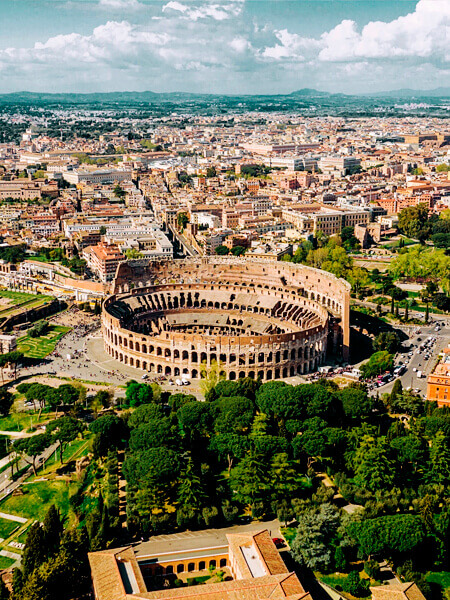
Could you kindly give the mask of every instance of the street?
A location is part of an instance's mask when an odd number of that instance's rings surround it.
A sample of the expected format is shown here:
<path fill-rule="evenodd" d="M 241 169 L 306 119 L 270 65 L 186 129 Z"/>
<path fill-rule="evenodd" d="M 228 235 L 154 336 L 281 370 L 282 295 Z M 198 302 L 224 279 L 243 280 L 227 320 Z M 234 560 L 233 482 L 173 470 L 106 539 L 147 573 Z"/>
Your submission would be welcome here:
<path fill-rule="evenodd" d="M 431 319 L 431 323 L 427 326 L 415 325 L 416 326 L 400 327 L 410 338 L 403 343 L 404 350 L 396 354 L 395 365 L 399 365 L 401 363 L 406 366 L 406 370 L 399 378 L 404 388 L 417 389 L 422 396 L 425 397 L 427 385 L 427 378 L 437 362 L 439 353 L 445 348 L 450 346 L 450 327 L 447 321 L 442 317 L 435 316 Z M 376 387 L 371 390 L 371 395 L 386 393 L 390 393 L 394 384 L 396 377 L 394 380 L 380 387 Z M 435 343 L 431 344 L 428 350 L 422 351 L 418 348 L 425 343 L 430 337 L 436 339 Z M 440 327 L 440 331 L 435 331 L 436 323 L 445 323 L 445 325 Z M 422 374 L 422 378 L 416 377 L 419 370 Z M 424 355 L 430 355 L 427 360 Z"/>

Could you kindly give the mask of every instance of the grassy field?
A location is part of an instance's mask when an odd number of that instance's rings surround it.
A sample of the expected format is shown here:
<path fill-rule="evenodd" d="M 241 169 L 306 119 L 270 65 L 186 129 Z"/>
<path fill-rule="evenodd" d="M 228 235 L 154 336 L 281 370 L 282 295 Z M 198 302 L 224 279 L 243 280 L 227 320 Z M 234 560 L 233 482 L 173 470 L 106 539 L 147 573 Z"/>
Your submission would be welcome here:
<path fill-rule="evenodd" d="M 18 292 L 10 290 L 0 290 L 0 298 L 5 298 L 10 300 L 10 303 L 2 307 L 0 305 L 0 317 L 6 317 L 25 308 L 34 308 L 54 299 L 50 296 L 38 294 L 34 294 L 23 292 Z"/>
<path fill-rule="evenodd" d="M 57 343 L 64 335 L 70 331 L 70 327 L 58 326 L 52 325 L 47 335 L 36 338 L 32 338 L 27 335 L 18 339 L 18 350 L 23 353 L 26 357 L 39 359 L 44 358 L 53 351 Z"/>
<path fill-rule="evenodd" d="M 16 562 L 15 560 L 5 556 L 0 556 L 0 570 L 4 569 L 8 569 L 10 567 Z"/>
<path fill-rule="evenodd" d="M 63 460 L 65 465 L 72 460 L 75 460 L 87 455 L 91 448 L 91 436 L 87 439 L 78 439 L 72 442 L 64 449 L 63 456 Z M 59 450 L 57 449 L 55 453 L 46 461 L 45 466 L 37 470 L 37 477 L 32 476 L 28 481 L 33 481 L 42 477 L 47 477 L 49 476 L 62 466 L 59 460 Z"/>
<path fill-rule="evenodd" d="M 64 517 L 69 514 L 69 497 L 76 491 L 77 485 L 66 480 L 56 480 L 51 481 L 27 482 L 21 487 L 25 494 L 21 496 L 10 496 L 0 503 L 0 511 L 30 519 L 43 520 L 49 508 L 54 503 Z"/>
<path fill-rule="evenodd" d="M 9 415 L 9 416 L 0 418 L 0 431 L 12 431 L 17 432 L 25 430 L 35 426 L 39 423 L 45 422 L 54 417 L 54 413 L 42 413 L 40 419 L 38 419 L 38 413 L 24 412 L 17 412 Z M 0 445 L 2 442 L 0 438 Z"/>
<path fill-rule="evenodd" d="M 21 524 L 17 522 L 9 520 L 2 518 L 0 518 L 0 538 L 6 539 L 11 536 L 13 532 L 21 526 Z"/>

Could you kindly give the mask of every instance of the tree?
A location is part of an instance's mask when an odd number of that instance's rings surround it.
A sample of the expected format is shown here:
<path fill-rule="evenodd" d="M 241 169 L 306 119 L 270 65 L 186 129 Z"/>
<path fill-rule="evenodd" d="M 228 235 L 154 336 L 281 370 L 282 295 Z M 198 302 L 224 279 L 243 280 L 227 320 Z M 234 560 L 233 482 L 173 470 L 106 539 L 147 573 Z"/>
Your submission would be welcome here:
<path fill-rule="evenodd" d="M 83 424 L 75 418 L 69 416 L 65 416 L 57 419 L 47 426 L 47 432 L 52 434 L 52 438 L 54 442 L 58 442 L 59 445 L 60 461 L 63 465 L 63 454 L 65 449 L 70 442 L 74 441 L 83 430 Z"/>
<path fill-rule="evenodd" d="M 142 424 L 132 430 L 130 436 L 129 445 L 132 450 L 139 451 L 155 447 L 172 447 L 176 445 L 176 441 L 172 433 L 171 423 L 168 418 L 163 418 L 161 419 L 155 419 Z"/>
<path fill-rule="evenodd" d="M 20 453 L 25 461 L 32 466 L 35 477 L 36 475 L 36 460 L 51 444 L 51 436 L 47 433 L 37 435 L 27 438 L 22 438 L 16 441 L 14 445 L 14 450 Z M 27 460 L 28 456 L 31 460 Z"/>
<path fill-rule="evenodd" d="M 47 557 L 46 555 L 45 538 L 43 529 L 39 522 L 35 522 L 31 526 L 28 531 L 22 558 L 22 562 L 23 576 L 25 580 L 28 578 L 37 567 L 44 563 Z"/>
<path fill-rule="evenodd" d="M 48 321 L 44 320 L 38 322 L 28 331 L 28 335 L 33 338 L 41 337 L 47 334 L 49 330 L 50 327 Z"/>
<path fill-rule="evenodd" d="M 202 380 L 200 384 L 201 389 L 206 398 L 211 391 L 221 380 L 225 379 L 225 374 L 221 367 L 219 362 L 215 360 L 212 360 L 208 369 L 206 363 L 202 363 L 200 371 Z"/>
<path fill-rule="evenodd" d="M 111 405 L 113 396 L 113 392 L 109 390 L 99 390 L 95 395 L 95 399 L 100 402 L 104 409 L 105 408 L 109 408 Z"/>
<path fill-rule="evenodd" d="M 177 416 L 179 423 L 186 438 L 191 440 L 191 441 L 209 437 L 212 428 L 213 418 L 210 404 L 198 402 L 189 402 L 181 407 L 177 412 Z"/>
<path fill-rule="evenodd" d="M 391 406 L 393 402 L 394 403 L 397 398 L 398 397 L 402 395 L 403 391 L 403 387 L 400 379 L 396 379 L 393 385 L 390 396 L 390 400 Z"/>
<path fill-rule="evenodd" d="M 364 390 L 355 388 L 348 387 L 339 392 L 339 397 L 342 402 L 344 411 L 347 417 L 354 418 L 360 418 L 369 416 L 374 407 L 373 401 Z"/>
<path fill-rule="evenodd" d="M 114 196 L 120 200 L 123 200 L 126 195 L 127 194 L 125 190 L 123 190 L 119 183 L 117 183 L 113 190 L 113 192 Z"/>
<path fill-rule="evenodd" d="M 433 302 L 438 309 L 443 311 L 446 312 L 450 312 L 450 297 L 445 294 L 436 294 L 434 297 Z"/>
<path fill-rule="evenodd" d="M 215 252 L 217 255 L 221 255 L 221 256 L 229 254 L 230 250 L 227 246 L 221 245 L 220 245 L 216 247 Z"/>
<path fill-rule="evenodd" d="M 304 565 L 313 570 L 326 571 L 330 569 L 333 563 L 333 548 L 329 541 L 336 535 L 340 522 L 338 509 L 330 504 L 322 504 L 319 510 L 314 509 L 310 509 L 298 517 L 298 525 L 295 537 L 291 545 L 292 555 L 299 564 Z"/>
<path fill-rule="evenodd" d="M 423 541 L 425 536 L 424 525 L 421 518 L 417 515 L 407 514 L 396 514 L 360 521 L 351 521 L 347 527 L 347 531 L 351 538 L 355 539 L 358 543 L 361 554 L 366 557 L 376 556 L 383 557 L 390 557 L 411 551 Z"/>
<path fill-rule="evenodd" d="M 125 396 L 127 404 L 132 407 L 136 407 L 142 404 L 151 403 L 153 399 L 153 391 L 151 386 L 146 384 L 136 382 L 135 380 L 131 380 L 127 382 Z"/>
<path fill-rule="evenodd" d="M 216 435 L 212 438 L 209 446 L 210 450 L 217 454 L 220 460 L 227 462 L 228 474 L 230 472 L 235 460 L 238 460 L 243 458 L 249 449 L 249 440 L 244 436 L 226 432 L 221 434 Z"/>
<path fill-rule="evenodd" d="M 216 402 L 218 413 L 215 422 L 215 428 L 218 433 L 227 433 L 227 432 L 244 434 L 248 432 L 253 420 L 255 409 L 254 404 L 249 398 L 237 396 L 222 398 Z"/>
<path fill-rule="evenodd" d="M 443 485 L 449 485 L 450 481 L 450 450 L 449 439 L 442 431 L 438 431 L 432 440 L 430 451 L 430 470 L 428 476 L 431 482 Z"/>
<path fill-rule="evenodd" d="M 367 362 L 363 363 L 360 368 L 362 374 L 364 378 L 369 378 L 374 377 L 388 370 L 392 369 L 393 363 L 393 356 L 389 352 L 385 351 L 380 351 L 374 353 Z"/>
<path fill-rule="evenodd" d="M 131 260 L 143 258 L 143 255 L 138 249 L 134 248 L 130 248 L 125 250 L 125 255 L 128 260 Z"/>
<path fill-rule="evenodd" d="M 235 493 L 235 499 L 253 509 L 258 502 L 265 502 L 269 479 L 263 456 L 251 451 L 231 470 L 230 477 L 230 487 Z"/>
<path fill-rule="evenodd" d="M 51 388 L 50 387 L 51 391 L 47 398 L 49 403 L 55 408 L 59 406 L 71 406 L 78 402 L 80 397 L 80 389 L 77 389 L 74 385 L 68 384 L 63 384 L 55 388 Z"/>
<path fill-rule="evenodd" d="M 347 577 L 343 584 L 343 590 L 355 597 L 359 598 L 369 596 L 370 594 L 369 586 L 370 582 L 367 580 L 362 580 L 358 571 L 353 569 Z"/>
<path fill-rule="evenodd" d="M 419 205 L 405 208 L 399 212 L 399 229 L 406 235 L 410 237 L 419 239 L 421 241 L 425 240 L 429 233 L 428 220 L 428 207 L 424 204 L 417 204 Z"/>
<path fill-rule="evenodd" d="M 62 536 L 64 528 L 59 510 L 53 505 L 51 505 L 46 514 L 43 524 L 43 530 L 46 547 L 46 549 L 49 555 L 55 555 L 59 550 Z"/>
<path fill-rule="evenodd" d="M 212 167 L 208 167 L 206 172 L 206 176 L 207 178 L 216 177 L 217 173 L 216 174 L 216 169 L 213 165 Z"/>
<path fill-rule="evenodd" d="M 362 439 L 358 448 L 353 458 L 353 462 L 355 474 L 355 481 L 361 488 L 365 488 L 373 492 L 390 487 L 394 481 L 394 466 L 389 456 L 389 447 L 383 437 L 375 439 L 365 434 Z"/>
<path fill-rule="evenodd" d="M 235 246 L 231 249 L 231 253 L 235 256 L 240 256 L 246 253 L 246 248 L 238 245 L 239 246 Z"/>
<path fill-rule="evenodd" d="M 393 332 L 380 332 L 376 337 L 373 343 L 374 351 L 386 351 L 391 354 L 395 354 L 398 350 L 400 343 L 400 339 L 397 333 Z"/>
<path fill-rule="evenodd" d="M 183 231 L 189 221 L 189 217 L 188 216 L 185 212 L 182 212 L 177 214 L 177 221 L 178 227 Z"/>
<path fill-rule="evenodd" d="M 179 504 L 184 508 L 188 508 L 199 514 L 207 499 L 207 495 L 204 490 L 201 479 L 195 471 L 194 465 L 192 459 L 189 457 L 186 467 L 182 470 L 178 487 L 178 492 L 177 496 Z"/>
<path fill-rule="evenodd" d="M 14 395 L 5 388 L 1 387 L 0 390 L 0 414 L 4 417 L 8 415 L 12 406 L 14 402 Z"/>
<path fill-rule="evenodd" d="M 301 480 L 297 465 L 289 459 L 288 453 L 277 453 L 272 459 L 270 467 L 270 471 L 271 487 L 274 492 L 274 496 L 281 500 L 285 498 L 291 498 L 296 491 L 301 487 Z"/>

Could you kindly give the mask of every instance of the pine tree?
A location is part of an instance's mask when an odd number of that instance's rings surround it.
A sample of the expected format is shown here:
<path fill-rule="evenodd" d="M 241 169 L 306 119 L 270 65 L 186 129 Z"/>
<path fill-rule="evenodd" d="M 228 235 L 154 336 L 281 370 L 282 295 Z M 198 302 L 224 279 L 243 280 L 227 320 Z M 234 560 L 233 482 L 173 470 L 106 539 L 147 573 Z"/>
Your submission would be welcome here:
<path fill-rule="evenodd" d="M 405 310 L 405 321 L 408 321 L 409 319 L 409 306 L 407 302 Z"/>
<path fill-rule="evenodd" d="M 426 305 L 425 318 L 425 322 L 428 323 L 429 319 L 429 305 L 427 300 Z"/>
<path fill-rule="evenodd" d="M 17 566 L 13 572 L 12 586 L 13 590 L 12 595 L 12 600 L 19 600 L 20 596 L 22 592 L 23 584 L 23 575 L 21 570 Z"/>
<path fill-rule="evenodd" d="M 394 297 L 392 297 L 391 300 L 391 314 L 394 314 Z"/>
<path fill-rule="evenodd" d="M 434 437 L 431 444 L 430 453 L 430 466 L 429 475 L 430 481 L 436 484 L 447 485 L 450 483 L 450 452 L 449 441 L 444 432 L 439 430 Z"/>
<path fill-rule="evenodd" d="M 63 531 L 63 527 L 59 511 L 54 505 L 51 505 L 44 519 L 43 527 L 45 542 L 49 555 L 53 555 L 58 552 Z"/>
<path fill-rule="evenodd" d="M 395 317 L 398 318 L 399 316 L 399 306 L 397 302 L 395 309 Z"/>
<path fill-rule="evenodd" d="M 45 538 L 43 529 L 40 524 L 41 523 L 35 522 L 30 528 L 27 536 L 22 560 L 23 576 L 25 581 L 32 573 L 35 569 L 45 562 L 46 558 Z"/>
<path fill-rule="evenodd" d="M 20 569 L 16 567 L 13 571 L 12 580 L 12 589 L 13 591 L 12 596 L 13 600 L 18 600 L 21 594 L 23 586 L 23 575 Z"/>

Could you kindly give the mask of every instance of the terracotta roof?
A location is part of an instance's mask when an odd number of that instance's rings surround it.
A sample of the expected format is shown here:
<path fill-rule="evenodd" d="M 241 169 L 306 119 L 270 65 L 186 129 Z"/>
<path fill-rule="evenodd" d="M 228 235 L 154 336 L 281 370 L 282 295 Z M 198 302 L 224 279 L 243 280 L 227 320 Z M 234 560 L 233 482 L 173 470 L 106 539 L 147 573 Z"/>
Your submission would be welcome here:
<path fill-rule="evenodd" d="M 127 595 L 121 574 L 119 568 L 119 558 L 130 565 L 135 577 L 140 593 L 146 591 L 146 587 L 140 570 L 131 547 L 122 548 L 92 553 L 88 553 L 88 557 L 90 565 L 97 600 L 125 600 Z"/>
<path fill-rule="evenodd" d="M 425 598 L 416 584 L 411 582 L 406 583 L 373 587 L 370 588 L 372 595 L 372 600 L 425 600 Z"/>
<path fill-rule="evenodd" d="M 206 600 L 274 600 L 282 599 L 287 600 L 311 600 L 310 595 L 304 591 L 296 575 L 289 574 L 262 577 L 255 579 L 245 579 L 213 584 L 150 592 L 138 595 L 129 595 L 125 600 L 174 600 L 183 599 Z"/>
<path fill-rule="evenodd" d="M 127 547 L 88 554 L 96 596 L 96 600 L 175 600 L 184 598 L 198 600 L 311 600 L 310 595 L 304 590 L 295 573 L 289 573 L 267 530 L 227 534 L 230 555 L 235 565 L 237 578 L 232 581 L 148 592 L 137 560 L 138 548 Z M 145 546 L 144 555 L 148 553 L 152 545 L 150 541 Z M 243 548 L 250 548 L 250 553 L 243 552 Z M 424 600 L 412 597 L 407 600 Z"/>

